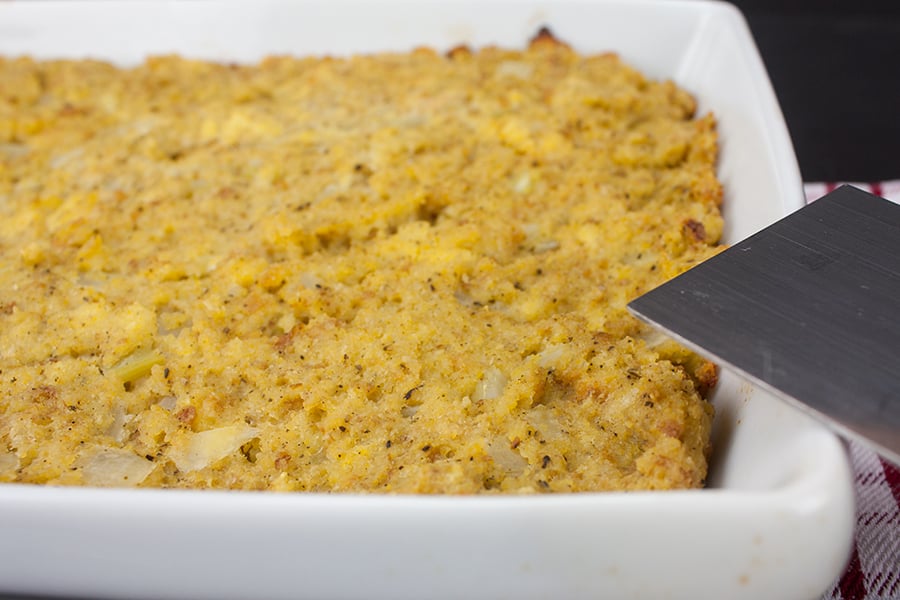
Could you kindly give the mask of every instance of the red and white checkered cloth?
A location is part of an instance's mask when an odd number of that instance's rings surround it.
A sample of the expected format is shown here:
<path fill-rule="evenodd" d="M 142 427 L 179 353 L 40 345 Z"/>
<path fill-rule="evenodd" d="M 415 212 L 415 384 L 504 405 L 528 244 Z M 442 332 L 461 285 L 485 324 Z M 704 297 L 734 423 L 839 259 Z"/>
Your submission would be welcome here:
<path fill-rule="evenodd" d="M 900 600 L 900 466 L 892 464 L 865 447 L 852 442 L 848 445 L 856 483 L 857 509 L 855 542 L 847 569 L 824 596 L 822 600 Z M 900 180 L 870 184 L 853 183 L 854 186 L 900 203 Z M 806 183 L 805 188 L 807 201 L 811 201 L 833 190 L 837 185 L 829 183 Z"/>

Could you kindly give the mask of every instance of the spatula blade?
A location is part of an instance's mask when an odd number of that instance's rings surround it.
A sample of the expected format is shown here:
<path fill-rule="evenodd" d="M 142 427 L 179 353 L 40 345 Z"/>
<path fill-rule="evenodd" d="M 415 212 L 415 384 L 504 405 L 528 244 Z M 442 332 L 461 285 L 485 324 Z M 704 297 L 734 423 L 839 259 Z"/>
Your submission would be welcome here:
<path fill-rule="evenodd" d="M 730 368 L 827 423 L 839 433 L 867 444 L 900 465 L 900 205 L 845 185 L 628 304 L 632 313 L 725 367 Z"/>

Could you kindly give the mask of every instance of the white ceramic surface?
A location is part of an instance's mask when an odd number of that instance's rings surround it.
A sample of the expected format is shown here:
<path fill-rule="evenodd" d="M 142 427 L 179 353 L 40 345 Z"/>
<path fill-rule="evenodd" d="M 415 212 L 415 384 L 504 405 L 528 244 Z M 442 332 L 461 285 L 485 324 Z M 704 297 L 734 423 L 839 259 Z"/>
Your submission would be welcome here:
<path fill-rule="evenodd" d="M 853 485 L 843 444 L 818 424 L 726 372 L 713 399 L 718 411 L 709 489 L 679 492 L 475 498 L 69 489 L 0 485 L 0 592 L 87 597 L 194 598 L 646 598 L 813 599 L 840 573 L 850 546 L 854 517 Z M 650 76 L 672 78 L 698 96 L 701 111 L 713 110 L 719 118 L 722 154 L 719 171 L 726 188 L 727 241 L 737 241 L 803 204 L 800 176 L 780 110 L 745 23 L 737 11 L 725 4 L 671 0 L 552 2 L 481 1 L 477 2 L 175 2 L 138 0 L 129 2 L 0 2 L 0 54 L 30 54 L 41 57 L 100 57 L 130 65 L 149 53 L 176 52 L 202 58 L 248 61 L 270 53 L 335 54 L 430 45 L 444 50 L 460 43 L 521 46 L 544 24 L 581 52 L 614 50 Z"/>

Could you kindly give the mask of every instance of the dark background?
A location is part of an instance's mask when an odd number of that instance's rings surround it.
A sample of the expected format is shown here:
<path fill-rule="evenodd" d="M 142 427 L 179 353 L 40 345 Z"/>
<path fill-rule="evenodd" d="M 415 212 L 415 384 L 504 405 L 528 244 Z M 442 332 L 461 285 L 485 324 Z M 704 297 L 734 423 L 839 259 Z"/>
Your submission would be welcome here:
<path fill-rule="evenodd" d="M 789 128 L 804 181 L 876 181 L 900 178 L 900 2 L 882 2 L 871 0 L 732 0 L 746 17 L 767 68 Z"/>

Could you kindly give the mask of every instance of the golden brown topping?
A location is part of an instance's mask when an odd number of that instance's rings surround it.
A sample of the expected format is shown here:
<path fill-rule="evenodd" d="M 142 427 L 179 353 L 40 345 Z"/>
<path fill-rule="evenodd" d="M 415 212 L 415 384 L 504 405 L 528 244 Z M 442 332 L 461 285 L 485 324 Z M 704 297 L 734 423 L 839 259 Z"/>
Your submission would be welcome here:
<path fill-rule="evenodd" d="M 626 312 L 627 301 L 712 254 L 721 231 L 721 187 L 715 177 L 716 135 L 712 116 L 692 120 L 693 98 L 671 82 L 651 81 L 611 54 L 580 56 L 543 29 L 527 50 L 456 48 L 445 57 L 428 50 L 342 58 L 271 57 L 257 64 L 223 65 L 161 55 L 127 70 L 94 61 L 0 60 L 0 357 L 0 481 L 70 484 L 429 493 L 521 493 L 693 487 L 705 478 L 711 409 L 700 394 L 715 382 L 715 368 L 684 350 L 644 342 L 649 332 Z"/>

